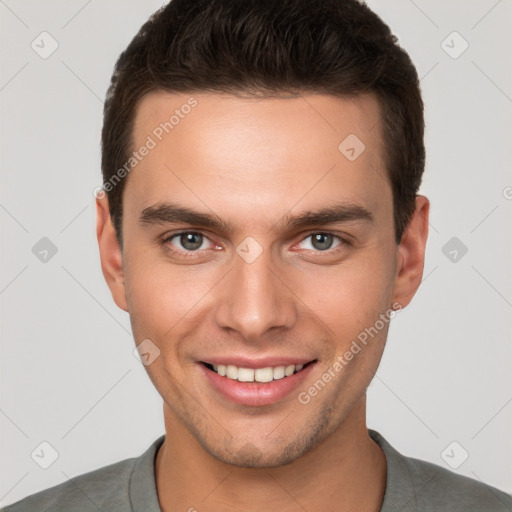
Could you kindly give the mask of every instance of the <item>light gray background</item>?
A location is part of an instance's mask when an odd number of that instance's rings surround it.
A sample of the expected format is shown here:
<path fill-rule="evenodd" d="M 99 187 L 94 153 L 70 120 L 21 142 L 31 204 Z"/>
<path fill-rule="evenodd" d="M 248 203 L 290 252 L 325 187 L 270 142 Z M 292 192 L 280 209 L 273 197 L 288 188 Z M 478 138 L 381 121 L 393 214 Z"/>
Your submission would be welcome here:
<path fill-rule="evenodd" d="M 115 60 L 147 17 L 162 4 L 158 1 L 83 0 L 40 2 L 33 0 L 0 0 L 1 73 L 0 82 L 2 186 L 0 200 L 2 239 L 0 286 L 1 312 L 1 471 L 0 504 L 4 505 L 88 471 L 140 453 L 164 431 L 161 400 L 132 351 L 134 346 L 128 315 L 116 307 L 101 274 L 96 238 L 93 189 L 101 184 L 99 144 L 103 101 Z M 512 249 L 511 100 L 512 1 L 373 0 L 369 3 L 392 28 L 418 68 L 426 107 L 427 168 L 421 192 L 431 199 L 431 218 L 424 282 L 411 305 L 393 320 L 383 361 L 369 392 L 368 423 L 405 454 L 449 467 L 441 454 L 455 466 L 467 450 L 469 457 L 455 471 L 512 492 L 512 344 Z M 58 451 L 59 458 L 45 471 L 29 455 L 45 440 Z M 60 44 L 51 56 L 43 60 L 30 45 L 45 30 Z M 43 236 L 54 242 L 59 251 L 44 264 L 31 250 Z M 442 249 L 455 236 L 469 249 L 453 263 Z M 464 42 L 451 32 L 457 31 L 470 47 L 456 59 L 446 54 L 442 42 L 458 54 Z"/>

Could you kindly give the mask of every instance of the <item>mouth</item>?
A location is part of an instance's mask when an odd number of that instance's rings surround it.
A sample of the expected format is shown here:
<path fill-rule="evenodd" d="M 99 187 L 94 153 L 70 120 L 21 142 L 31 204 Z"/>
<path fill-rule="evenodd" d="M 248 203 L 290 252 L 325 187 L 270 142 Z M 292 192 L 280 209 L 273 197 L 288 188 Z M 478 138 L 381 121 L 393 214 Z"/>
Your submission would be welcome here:
<path fill-rule="evenodd" d="M 252 368 L 240 367 L 233 364 L 213 364 L 205 362 L 201 362 L 207 369 L 218 374 L 219 376 L 234 380 L 241 382 L 249 382 L 266 383 L 286 378 L 291 376 L 301 371 L 310 365 L 316 363 L 316 359 L 303 364 L 296 364 L 272 366 L 268 366 L 260 368 Z"/>
<path fill-rule="evenodd" d="M 296 362 L 289 361 L 277 361 L 283 364 L 276 364 L 252 362 L 242 362 L 243 365 L 223 364 L 228 361 L 198 361 L 198 366 L 209 385 L 210 389 L 216 393 L 217 397 L 241 405 L 256 407 L 270 405 L 280 401 L 291 395 L 306 378 L 318 363 L 318 359 Z"/>

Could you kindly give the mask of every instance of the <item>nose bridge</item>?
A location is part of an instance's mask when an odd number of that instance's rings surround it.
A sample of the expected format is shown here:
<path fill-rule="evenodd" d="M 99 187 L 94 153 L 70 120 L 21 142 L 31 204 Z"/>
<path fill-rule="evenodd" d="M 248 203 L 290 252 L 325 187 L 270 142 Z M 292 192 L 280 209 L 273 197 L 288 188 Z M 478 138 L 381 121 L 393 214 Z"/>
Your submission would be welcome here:
<path fill-rule="evenodd" d="M 269 329 L 277 327 L 290 327 L 295 320 L 295 310 L 293 302 L 293 295 L 283 282 L 283 276 L 277 276 L 279 272 L 269 248 L 264 249 L 259 245 L 250 240 L 240 244 L 233 258 L 233 267 L 222 290 L 216 310 L 216 324 L 222 328 L 230 328 L 237 331 L 246 339 L 256 339 L 262 337 Z"/>

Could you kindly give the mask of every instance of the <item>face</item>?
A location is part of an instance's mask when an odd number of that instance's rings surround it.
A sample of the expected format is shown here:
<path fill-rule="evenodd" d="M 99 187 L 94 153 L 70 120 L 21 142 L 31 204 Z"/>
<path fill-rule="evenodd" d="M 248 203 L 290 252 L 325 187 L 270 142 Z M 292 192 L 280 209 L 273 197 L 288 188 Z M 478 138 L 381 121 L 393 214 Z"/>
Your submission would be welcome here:
<path fill-rule="evenodd" d="M 387 335 L 390 312 L 407 304 L 419 283 L 426 232 L 425 223 L 399 247 L 394 241 L 392 193 L 384 166 L 378 101 L 371 94 L 347 100 L 324 95 L 272 99 L 246 99 L 225 95 L 201 94 L 187 95 L 158 92 L 146 96 L 138 105 L 134 134 L 134 149 L 152 146 L 128 174 L 123 200 L 123 252 L 119 248 L 108 216 L 106 199 L 98 200 L 98 234 L 104 274 L 118 306 L 129 312 L 136 345 L 144 342 L 151 361 L 145 368 L 164 401 L 166 423 L 185 428 L 205 451 L 228 464 L 260 467 L 287 464 L 308 452 L 349 421 L 356 412 L 380 360 Z M 171 128 L 164 124 L 175 113 Z"/>

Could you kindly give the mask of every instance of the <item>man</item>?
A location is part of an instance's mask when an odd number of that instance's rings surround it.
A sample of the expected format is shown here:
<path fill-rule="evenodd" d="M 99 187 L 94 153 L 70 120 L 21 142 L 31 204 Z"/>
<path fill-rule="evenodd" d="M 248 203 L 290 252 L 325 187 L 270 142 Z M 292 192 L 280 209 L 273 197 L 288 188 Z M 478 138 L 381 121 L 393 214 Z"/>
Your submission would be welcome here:
<path fill-rule="evenodd" d="M 428 227 L 429 201 L 418 193 L 424 167 L 423 108 L 416 71 L 406 53 L 396 43 L 388 28 L 370 9 L 354 0 L 173 0 L 144 25 L 116 65 L 106 103 L 102 139 L 104 190 L 97 198 L 97 232 L 103 273 L 117 305 L 129 313 L 134 337 L 148 374 L 163 399 L 166 433 L 138 458 L 118 462 L 22 500 L 5 511 L 254 511 L 510 511 L 512 498 L 497 489 L 399 453 L 379 434 L 366 428 L 366 390 L 381 361 L 391 317 L 410 302 L 421 282 Z"/>

